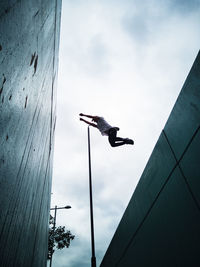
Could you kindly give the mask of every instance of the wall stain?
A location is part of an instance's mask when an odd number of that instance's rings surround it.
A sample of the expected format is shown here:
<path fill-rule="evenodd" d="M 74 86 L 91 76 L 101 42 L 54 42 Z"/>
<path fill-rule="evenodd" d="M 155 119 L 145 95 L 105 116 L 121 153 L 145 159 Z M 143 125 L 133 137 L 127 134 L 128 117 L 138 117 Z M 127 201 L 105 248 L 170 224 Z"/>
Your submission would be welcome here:
<path fill-rule="evenodd" d="M 6 136 L 6 141 L 7 141 L 9 137 L 8 138 L 8 133 Z"/>
<path fill-rule="evenodd" d="M 35 58 L 36 53 L 34 53 L 35 54 L 32 54 L 30 63 L 30 67 L 32 65 Z"/>
<path fill-rule="evenodd" d="M 11 7 L 7 8 L 4 10 L 6 14 L 9 13 L 10 9 L 11 11 Z"/>
<path fill-rule="evenodd" d="M 33 55 L 32 53 L 32 55 L 30 63 L 30 67 L 33 63 L 34 61 L 34 74 L 33 75 L 36 73 L 38 61 L 38 56 L 35 51 Z"/>
<path fill-rule="evenodd" d="M 2 51 L 2 45 L 0 45 L 0 51 Z"/>
<path fill-rule="evenodd" d="M 9 100 L 11 100 L 12 96 L 13 95 L 10 95 Z"/>
<path fill-rule="evenodd" d="M 4 74 L 3 75 L 4 79 L 3 77 L 3 86 L 6 81 L 6 78 Z"/>
<path fill-rule="evenodd" d="M 4 74 L 3 75 L 3 80 L 2 87 L 0 89 L 0 97 L 3 91 L 3 87 L 6 81 L 6 78 Z M 2 103 L 3 103 L 3 102 L 2 101 Z"/>
<path fill-rule="evenodd" d="M 38 15 L 39 11 L 39 10 L 35 13 L 34 17 L 36 17 Z"/>
<path fill-rule="evenodd" d="M 34 75 L 36 73 L 38 60 L 38 54 L 35 59 L 34 66 Z"/>
<path fill-rule="evenodd" d="M 27 104 L 28 96 L 26 96 L 25 103 L 24 109 L 25 108 L 26 110 Z"/>

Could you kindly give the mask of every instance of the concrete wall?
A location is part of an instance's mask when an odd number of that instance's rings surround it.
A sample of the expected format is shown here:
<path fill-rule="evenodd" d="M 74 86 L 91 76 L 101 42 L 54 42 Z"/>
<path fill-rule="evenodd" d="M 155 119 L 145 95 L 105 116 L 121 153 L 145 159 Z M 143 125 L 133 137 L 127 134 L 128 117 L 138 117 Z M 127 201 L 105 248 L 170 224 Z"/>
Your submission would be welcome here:
<path fill-rule="evenodd" d="M 101 264 L 101 267 L 109 267 L 118 266 L 122 267 L 131 266 L 139 267 L 144 266 L 162 267 L 181 266 L 190 266 L 195 267 L 200 266 L 200 256 L 199 252 L 200 246 L 200 53 L 199 53 L 189 74 L 167 122 L 161 134 L 138 184 Z"/>
<path fill-rule="evenodd" d="M 56 98 L 56 87 L 58 60 L 59 34 L 60 26 L 61 0 L 0 0 L 0 7 L 0 267 L 46 266 L 48 233 L 49 210 L 51 190 L 52 166 L 55 120 Z"/>

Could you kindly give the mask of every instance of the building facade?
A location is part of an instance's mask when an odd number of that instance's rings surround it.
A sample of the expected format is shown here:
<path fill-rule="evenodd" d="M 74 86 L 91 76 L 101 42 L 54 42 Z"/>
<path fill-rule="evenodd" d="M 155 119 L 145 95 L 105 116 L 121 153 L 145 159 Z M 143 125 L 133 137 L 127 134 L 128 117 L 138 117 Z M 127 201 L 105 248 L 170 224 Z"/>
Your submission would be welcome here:
<path fill-rule="evenodd" d="M 46 266 L 48 243 L 48 227 L 51 191 L 52 167 L 55 121 L 56 123 L 56 90 L 61 10 L 61 0 L 39 0 L 35 1 L 27 0 L 1 0 L 0 5 L 0 263 L 1 267 L 14 266 L 27 267 L 31 266 L 40 267 Z"/>
<path fill-rule="evenodd" d="M 121 267 L 133 266 L 138 267 L 161 267 L 186 266 L 195 267 L 200 266 L 200 197 L 200 52 L 197 57 L 185 82 L 167 122 L 158 140 L 136 188 L 116 231 L 100 266 L 103 267 L 112 267 L 116 266 Z"/>

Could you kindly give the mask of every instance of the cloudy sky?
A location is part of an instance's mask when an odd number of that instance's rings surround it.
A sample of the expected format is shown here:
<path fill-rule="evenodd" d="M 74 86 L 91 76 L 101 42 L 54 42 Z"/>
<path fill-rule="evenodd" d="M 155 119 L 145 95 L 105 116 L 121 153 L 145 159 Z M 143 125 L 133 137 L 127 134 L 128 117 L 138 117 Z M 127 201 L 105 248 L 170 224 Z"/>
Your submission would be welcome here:
<path fill-rule="evenodd" d="M 128 145 L 116 148 L 110 147 L 107 138 L 101 136 L 97 129 L 91 129 L 92 169 L 94 200 L 95 241 L 97 262 L 99 266 L 119 222 L 139 180 L 159 136 L 164 126 L 199 49 L 200 39 L 200 0 L 63 0 L 62 10 L 57 107 L 57 119 L 52 196 L 51 206 L 72 205 L 72 210 L 59 210 L 57 214 L 57 225 L 65 225 L 76 237 L 69 249 L 55 252 L 53 260 L 53 267 L 83 267 L 90 266 L 91 255 L 89 209 L 88 180 L 87 127 L 84 123 L 79 121 L 79 112 L 103 116 L 111 125 L 120 126 L 119 136 L 134 138 L 135 146 Z"/>

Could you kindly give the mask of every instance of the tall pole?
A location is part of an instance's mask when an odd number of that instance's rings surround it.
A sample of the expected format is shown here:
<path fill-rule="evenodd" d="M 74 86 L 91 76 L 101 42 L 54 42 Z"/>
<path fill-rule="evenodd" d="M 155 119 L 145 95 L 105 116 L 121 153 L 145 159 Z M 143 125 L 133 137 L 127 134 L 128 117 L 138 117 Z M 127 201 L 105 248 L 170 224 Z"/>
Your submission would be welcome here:
<path fill-rule="evenodd" d="M 91 246 L 92 252 L 91 263 L 91 267 L 96 267 L 95 247 L 94 236 L 94 229 L 93 212 L 93 207 L 92 190 L 92 184 L 91 167 L 91 161 L 90 144 L 90 130 L 88 125 L 88 151 L 89 169 L 89 186 L 90 204 L 90 213 L 91 231 Z"/>
<path fill-rule="evenodd" d="M 54 210 L 55 210 L 54 214 L 53 227 L 53 245 L 54 243 L 55 230 L 56 224 L 56 218 L 57 210 L 57 206 L 56 205 Z M 52 267 L 52 263 L 53 253 L 53 247 L 52 245 L 51 251 L 50 266 L 51 267 Z"/>

